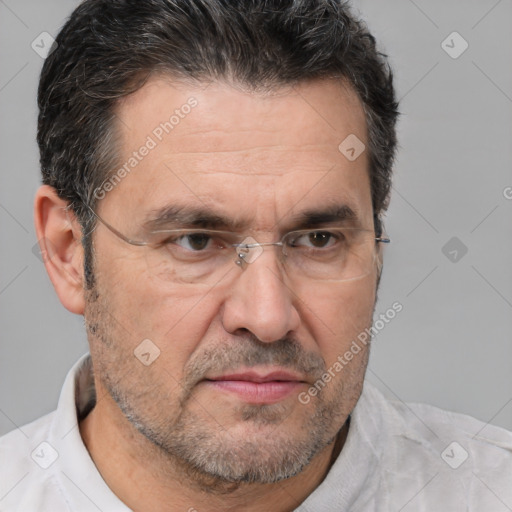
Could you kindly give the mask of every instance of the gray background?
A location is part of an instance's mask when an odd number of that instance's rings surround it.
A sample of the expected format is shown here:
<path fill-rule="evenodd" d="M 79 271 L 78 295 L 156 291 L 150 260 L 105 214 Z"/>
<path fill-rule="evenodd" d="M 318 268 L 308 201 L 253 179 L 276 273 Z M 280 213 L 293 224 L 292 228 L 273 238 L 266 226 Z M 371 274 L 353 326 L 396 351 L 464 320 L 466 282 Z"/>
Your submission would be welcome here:
<path fill-rule="evenodd" d="M 384 274 L 380 289 L 377 316 L 399 300 L 404 309 L 376 336 L 367 377 L 391 397 L 404 401 L 425 402 L 512 429 L 512 264 L 512 198 L 512 150 L 512 2 L 508 0 L 447 1 L 443 0 L 361 0 L 355 4 L 390 57 L 395 74 L 402 115 L 399 127 L 401 149 L 396 168 L 392 200 L 386 224 L 392 243 L 387 249 Z M 1 157 L 0 218 L 1 239 L 0 253 L 0 435 L 54 409 L 66 371 L 87 348 L 82 317 L 72 315 L 60 305 L 41 261 L 32 251 L 36 240 L 33 225 L 33 196 L 40 182 L 36 141 L 36 88 L 43 59 L 31 49 L 31 43 L 43 30 L 55 36 L 77 2 L 66 0 L 26 1 L 0 0 L 0 153 Z M 469 48 L 455 60 L 440 45 L 455 30 L 469 43 Z M 452 53 L 462 48 L 460 39 L 447 39 Z"/>

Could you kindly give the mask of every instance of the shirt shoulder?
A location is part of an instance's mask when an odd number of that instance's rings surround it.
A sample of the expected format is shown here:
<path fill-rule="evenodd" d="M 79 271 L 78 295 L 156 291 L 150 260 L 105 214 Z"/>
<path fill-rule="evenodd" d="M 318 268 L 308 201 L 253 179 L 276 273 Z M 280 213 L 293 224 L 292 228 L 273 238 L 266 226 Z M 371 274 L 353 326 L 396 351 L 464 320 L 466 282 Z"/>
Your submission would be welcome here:
<path fill-rule="evenodd" d="M 0 438 L 0 512 L 96 512 L 100 510 L 111 512 L 129 512 L 129 508 L 115 495 L 102 478 L 89 454 L 81 436 L 79 423 L 94 402 L 92 367 L 89 354 L 84 354 L 68 372 L 62 388 L 57 409 L 31 423 L 16 429 Z"/>
<path fill-rule="evenodd" d="M 51 510 L 57 512 L 66 512 L 70 510 L 61 494 L 58 481 L 52 468 L 59 457 L 59 453 L 48 441 L 52 424 L 56 415 L 54 411 L 26 425 L 19 427 L 0 437 L 0 511 L 5 512 L 22 512 L 44 510 Z"/>
<path fill-rule="evenodd" d="M 477 419 L 468 415 L 442 409 L 438 407 L 422 403 L 409 403 L 385 399 L 388 417 L 397 428 L 394 433 L 420 446 L 430 448 L 439 444 L 435 441 L 450 441 L 450 445 L 445 446 L 447 453 L 443 451 L 439 454 L 444 461 L 448 460 L 450 467 L 469 460 L 469 465 L 481 462 L 486 453 L 499 454 L 505 464 L 512 464 L 512 432 L 506 429 Z M 469 450 L 476 457 L 470 458 L 470 453 L 465 457 L 462 449 Z M 454 456 L 456 460 L 450 461 Z M 370 392 L 375 393 L 375 388 Z M 456 445 L 460 443 L 460 448 Z"/>
<path fill-rule="evenodd" d="M 380 453 L 382 488 L 390 498 L 390 506 L 402 510 L 432 510 L 441 505 L 439 497 L 443 497 L 443 510 L 475 511 L 480 510 L 510 510 L 512 506 L 512 432 L 479 420 L 468 415 L 448 411 L 428 404 L 410 403 L 387 399 L 373 386 L 365 384 L 365 396 L 369 407 L 381 409 L 381 420 L 387 424 L 387 445 Z M 411 501 L 407 506 L 403 499 L 408 496 Z"/>

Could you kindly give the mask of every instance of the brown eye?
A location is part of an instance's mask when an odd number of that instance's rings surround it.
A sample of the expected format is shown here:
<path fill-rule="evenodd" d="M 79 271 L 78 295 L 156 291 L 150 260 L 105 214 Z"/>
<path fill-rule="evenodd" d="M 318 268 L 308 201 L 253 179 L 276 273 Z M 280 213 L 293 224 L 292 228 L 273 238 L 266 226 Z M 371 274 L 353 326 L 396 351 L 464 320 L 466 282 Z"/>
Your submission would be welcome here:
<path fill-rule="evenodd" d="M 189 233 L 191 234 L 186 234 L 166 240 L 166 244 L 173 244 L 177 245 L 186 250 L 197 252 L 202 251 L 208 248 L 208 246 L 212 239 L 211 236 L 205 233 Z"/>
<path fill-rule="evenodd" d="M 320 249 L 328 248 L 332 246 L 336 241 L 336 236 L 334 233 L 327 231 L 312 231 L 305 233 L 299 234 L 293 238 L 290 245 L 293 247 L 302 247 Z"/>
<path fill-rule="evenodd" d="M 315 247 L 320 248 L 326 247 L 332 237 L 332 234 L 327 232 L 314 232 L 309 234 L 309 240 L 311 244 Z"/>
<path fill-rule="evenodd" d="M 205 249 L 209 242 L 210 238 L 208 235 L 202 234 L 191 234 L 193 235 L 188 235 L 189 243 L 190 247 L 194 250 L 201 250 Z"/>

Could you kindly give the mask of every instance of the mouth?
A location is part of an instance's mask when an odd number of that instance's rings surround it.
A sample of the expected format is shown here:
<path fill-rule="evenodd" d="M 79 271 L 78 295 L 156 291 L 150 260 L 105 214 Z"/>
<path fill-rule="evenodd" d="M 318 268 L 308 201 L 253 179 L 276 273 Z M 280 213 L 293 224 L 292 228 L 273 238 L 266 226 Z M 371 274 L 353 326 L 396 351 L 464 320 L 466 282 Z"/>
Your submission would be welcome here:
<path fill-rule="evenodd" d="M 276 403 L 286 398 L 303 386 L 306 382 L 301 376 L 287 371 L 278 370 L 269 372 L 246 371 L 212 377 L 204 380 L 205 384 L 214 390 L 235 395 L 240 399 L 247 403 L 254 404 L 269 404 Z"/>

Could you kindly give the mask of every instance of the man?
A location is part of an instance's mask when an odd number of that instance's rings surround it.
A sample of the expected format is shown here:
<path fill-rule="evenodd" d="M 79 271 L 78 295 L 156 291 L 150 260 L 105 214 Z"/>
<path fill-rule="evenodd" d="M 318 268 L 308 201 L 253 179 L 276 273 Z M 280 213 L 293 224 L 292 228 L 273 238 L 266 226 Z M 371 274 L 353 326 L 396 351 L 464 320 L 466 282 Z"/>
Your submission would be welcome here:
<path fill-rule="evenodd" d="M 84 318 L 91 351 L 69 371 L 56 412 L 1 438 L 0 511 L 244 511 L 511 510 L 512 434 L 467 417 L 425 406 L 391 403 L 365 381 L 371 329 L 386 239 L 381 220 L 389 201 L 397 109 L 390 70 L 363 23 L 355 19 L 346 5 L 336 1 L 274 2 L 87 0 L 76 9 L 60 33 L 43 68 L 39 90 L 39 143 L 44 184 L 35 197 L 35 221 L 48 273 L 63 306 Z"/>

